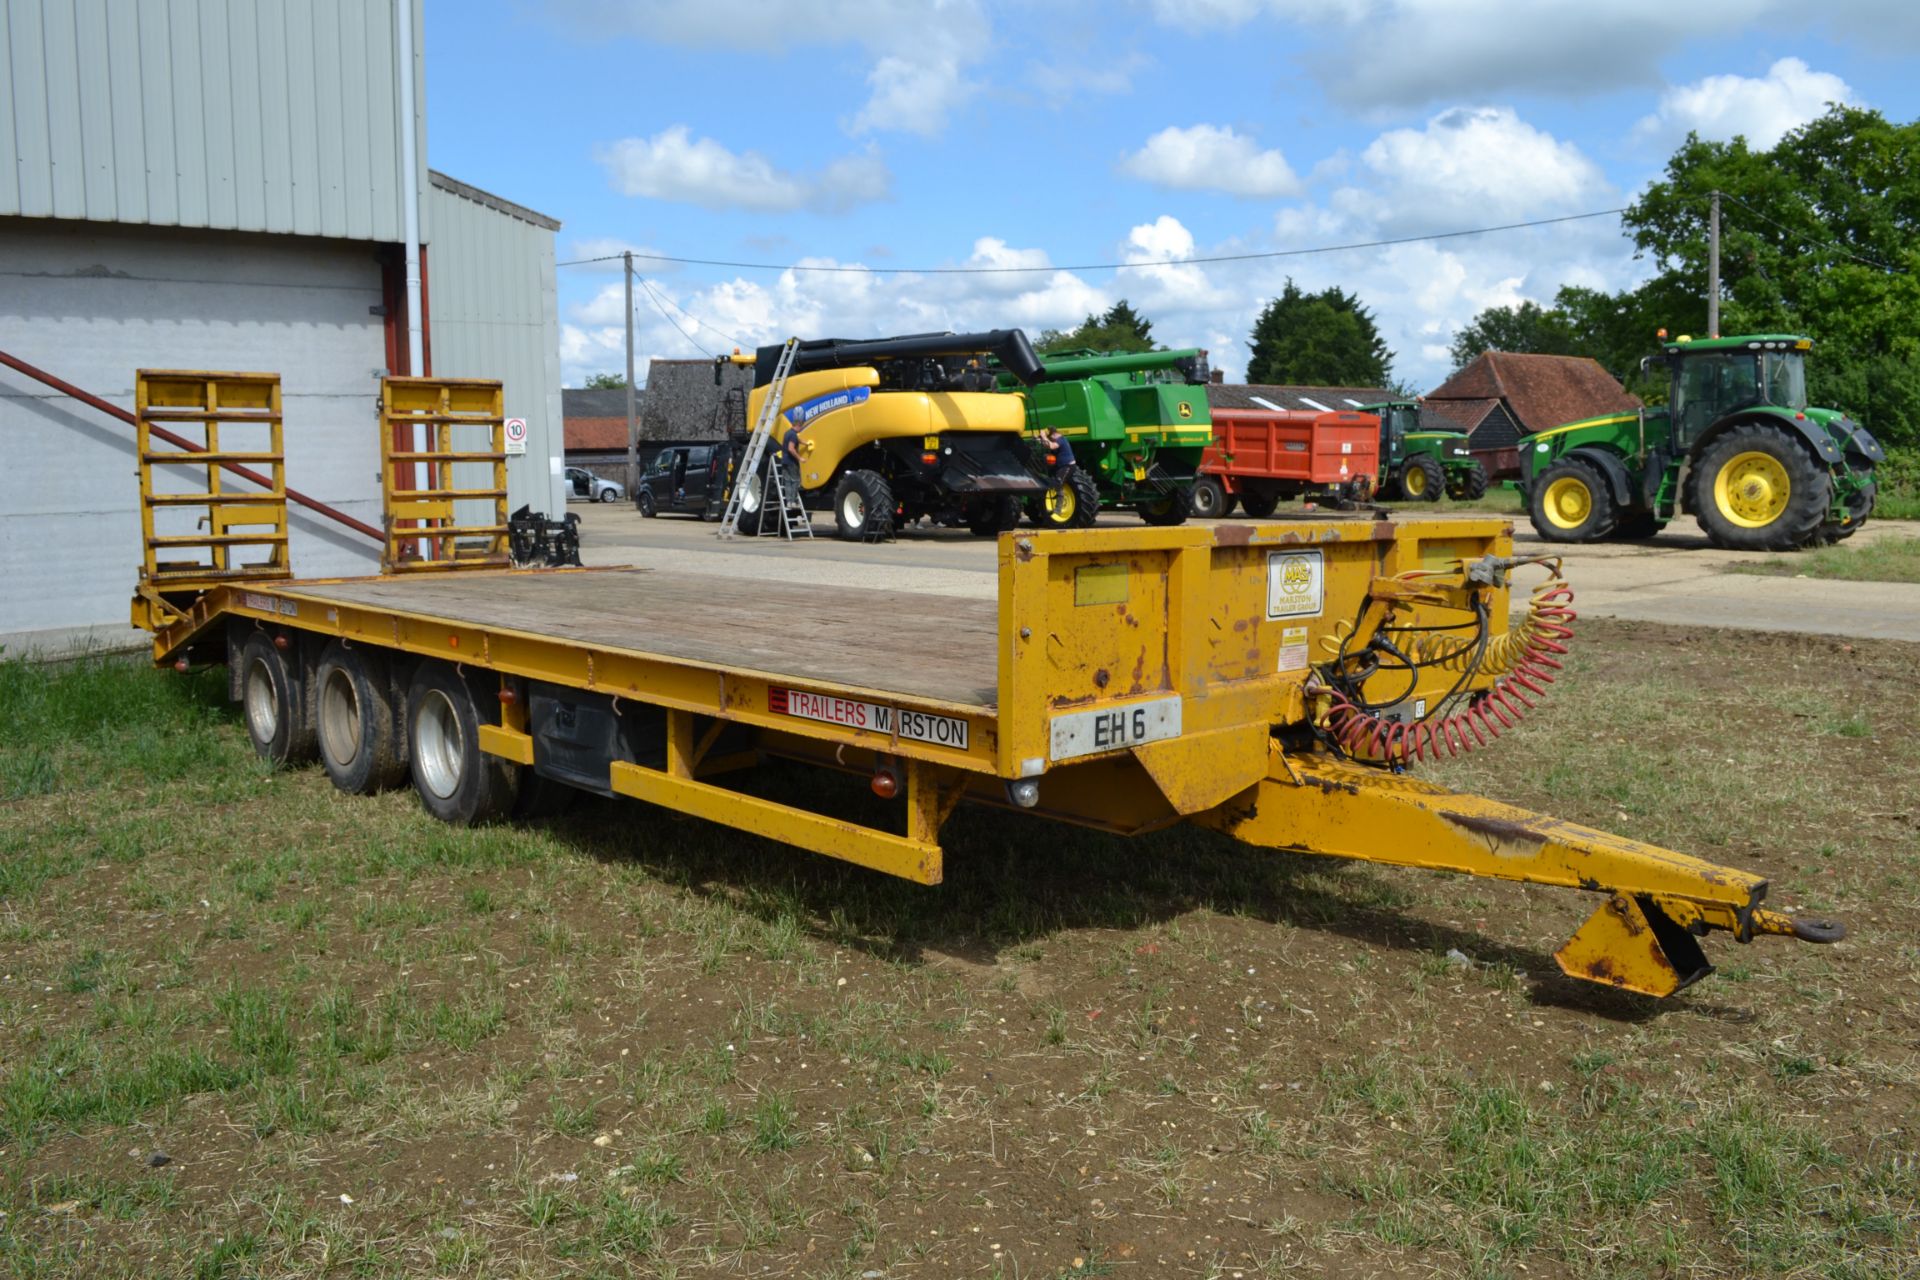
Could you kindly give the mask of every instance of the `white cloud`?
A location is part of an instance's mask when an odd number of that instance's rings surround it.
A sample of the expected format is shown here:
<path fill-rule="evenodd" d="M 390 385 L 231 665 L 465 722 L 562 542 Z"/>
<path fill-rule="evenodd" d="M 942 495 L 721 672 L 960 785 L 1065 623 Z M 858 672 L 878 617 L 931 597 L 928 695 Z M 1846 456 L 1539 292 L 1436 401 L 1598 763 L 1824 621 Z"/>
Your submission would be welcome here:
<path fill-rule="evenodd" d="M 1022 86 L 1039 93 L 1051 105 L 1057 107 L 1086 97 L 1125 94 L 1132 90 L 1134 77 L 1154 63 L 1152 59 L 1137 52 L 1114 54 L 1090 65 L 1064 62 L 1029 62 L 1022 77 Z"/>
<path fill-rule="evenodd" d="M 991 52 L 991 27 L 981 0 L 714 0 L 555 0 L 560 14 L 582 36 L 601 37 L 612 34 L 680 46 L 781 53 L 804 47 L 856 45 L 872 60 L 866 79 L 872 94 L 846 125 L 854 133 L 900 130 L 931 136 L 942 131 L 949 115 L 979 88 L 969 77 L 970 68 Z"/>
<path fill-rule="evenodd" d="M 779 169 L 757 151 L 734 152 L 711 138 L 693 138 L 687 126 L 676 124 L 649 138 L 626 138 L 596 149 L 596 159 L 605 168 L 615 189 L 626 195 L 694 204 L 709 208 L 738 208 L 764 212 L 788 212 L 801 209 L 836 212 L 888 197 L 892 178 L 882 159 L 873 151 L 840 157 L 815 174 Z"/>
<path fill-rule="evenodd" d="M 1168 127 L 1150 137 L 1141 149 L 1121 161 L 1123 173 L 1170 189 L 1216 191 L 1248 198 L 1275 198 L 1298 194 L 1302 184 L 1278 149 L 1261 150 L 1254 141 L 1228 127 L 1200 124 L 1189 127 Z"/>
<path fill-rule="evenodd" d="M 1786 57 L 1775 62 L 1763 78 L 1717 75 L 1667 90 L 1662 96 L 1658 112 L 1643 119 L 1635 131 L 1642 136 L 1678 137 L 1691 130 L 1708 139 L 1727 141 L 1742 134 L 1755 149 L 1772 148 L 1785 133 L 1823 114 L 1828 103 L 1852 104 L 1858 102 L 1850 85 L 1837 75 L 1812 70 L 1798 57 Z"/>
<path fill-rule="evenodd" d="M 1520 91 L 1577 97 L 1663 83 L 1662 62 L 1690 42 L 1719 43 L 1753 29 L 1777 38 L 1827 26 L 1901 50 L 1920 44 L 1920 7 L 1894 0 L 1831 0 L 1814 7 L 1788 0 L 1610 0 L 1596 4 L 1551 3 L 1546 0 L 1152 0 L 1151 11 L 1165 26 L 1229 28 L 1260 20 L 1277 20 L 1320 34 L 1323 43 L 1301 52 L 1300 63 L 1335 101 L 1355 110 L 1418 106 L 1430 102 Z"/>
<path fill-rule="evenodd" d="M 1405 128 L 1383 132 L 1362 152 L 1361 161 L 1379 181 L 1372 190 L 1342 189 L 1335 203 L 1354 212 L 1370 212 L 1383 228 L 1447 230 L 1589 210 L 1603 205 L 1616 194 L 1598 167 L 1571 142 L 1559 140 L 1520 119 L 1510 107 L 1460 108 L 1440 112 L 1419 129 Z M 1452 226 L 1436 225 L 1436 219 L 1452 222 Z"/>

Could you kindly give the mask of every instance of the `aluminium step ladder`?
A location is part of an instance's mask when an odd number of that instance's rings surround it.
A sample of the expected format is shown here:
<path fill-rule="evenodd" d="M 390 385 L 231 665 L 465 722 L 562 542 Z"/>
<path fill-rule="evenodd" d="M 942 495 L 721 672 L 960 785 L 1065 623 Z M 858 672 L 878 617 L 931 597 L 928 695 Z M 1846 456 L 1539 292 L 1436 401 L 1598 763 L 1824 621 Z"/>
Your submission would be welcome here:
<path fill-rule="evenodd" d="M 780 420 L 783 391 L 797 354 L 799 339 L 795 337 L 786 340 L 735 474 L 735 480 L 717 532 L 722 539 L 731 540 L 736 534 L 744 499 L 758 480 L 762 462 L 767 461 L 765 483 L 759 486 L 761 531 L 766 532 L 765 522 L 772 506 L 778 510 L 779 532 L 784 539 L 813 538 L 812 524 L 803 504 L 797 475 L 789 481 L 781 452 L 777 449 L 770 460 L 767 455 L 774 428 Z"/>

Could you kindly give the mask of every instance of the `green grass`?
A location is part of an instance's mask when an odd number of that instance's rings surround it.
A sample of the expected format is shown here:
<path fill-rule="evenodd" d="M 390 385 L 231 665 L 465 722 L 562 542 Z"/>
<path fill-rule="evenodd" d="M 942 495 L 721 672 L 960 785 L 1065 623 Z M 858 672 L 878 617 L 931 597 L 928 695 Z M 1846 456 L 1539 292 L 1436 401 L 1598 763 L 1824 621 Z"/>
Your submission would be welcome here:
<path fill-rule="evenodd" d="M 0 663 L 0 695 L 31 710 L 0 746 L 0 1084 L 0 1275 L 73 1276 L 796 1274 L 1128 1275 L 1169 1257 L 1195 1275 L 1417 1271 L 1464 1275 L 1899 1276 L 1920 1247 L 1920 1178 L 1902 1129 L 1920 1104 L 1920 1078 L 1896 1031 L 1920 963 L 1900 924 L 1920 909 L 1920 857 L 1892 805 L 1863 806 L 1862 786 L 1901 795 L 1920 774 L 1920 751 L 1892 730 L 1920 715 L 1904 663 L 1868 643 L 1843 666 L 1729 637 L 1667 646 L 1585 623 L 1569 674 L 1512 742 L 1447 768 L 1451 783 L 1769 873 L 1772 903 L 1830 904 L 1859 927 L 1846 949 L 1708 943 L 1721 972 L 1660 1011 L 1559 981 L 1547 956 L 1592 903 L 1583 896 L 1252 852 L 1190 827 L 1127 840 L 964 809 L 947 832 L 947 884 L 930 890 L 632 805 L 591 802 L 553 825 L 454 831 L 427 820 L 408 793 L 344 798 L 316 771 L 259 769 L 215 675 L 184 677 L 102 659 L 62 668 Z M 751 780 L 755 791 L 883 822 L 893 813 L 860 784 L 774 767 Z M 1702 734 L 1731 704 L 1742 707 L 1742 735 Z M 1817 689 L 1789 682 L 1794 663 L 1828 673 Z"/>
<path fill-rule="evenodd" d="M 1728 572 L 1768 576 L 1787 576 L 1859 581 L 1920 583 L 1920 537 L 1881 537 L 1871 541 L 1851 542 L 1805 551 L 1789 557 L 1772 557 L 1762 561 L 1734 563 L 1728 566 Z"/>

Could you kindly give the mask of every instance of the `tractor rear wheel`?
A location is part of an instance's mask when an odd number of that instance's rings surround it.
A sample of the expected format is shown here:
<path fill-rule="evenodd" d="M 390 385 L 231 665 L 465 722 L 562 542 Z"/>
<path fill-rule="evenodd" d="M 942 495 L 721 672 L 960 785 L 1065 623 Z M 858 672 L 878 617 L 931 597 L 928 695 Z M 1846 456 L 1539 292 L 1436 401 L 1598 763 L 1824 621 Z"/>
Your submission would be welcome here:
<path fill-rule="evenodd" d="M 1448 496 L 1458 500 L 1476 500 L 1484 496 L 1488 488 L 1488 477 L 1484 465 L 1476 460 L 1449 473 Z"/>
<path fill-rule="evenodd" d="M 1229 515 L 1235 504 L 1235 497 L 1227 493 L 1221 482 L 1215 476 L 1203 475 L 1194 484 L 1189 495 L 1191 511 L 1194 516 L 1200 518 L 1219 518 Z"/>
<path fill-rule="evenodd" d="M 1778 551 L 1802 547 L 1816 538 L 1830 506 L 1832 478 L 1801 443 L 1782 430 L 1760 422 L 1735 427 L 1709 445 L 1695 466 L 1696 510 L 1700 525 L 1716 547 L 1754 551 Z"/>
<path fill-rule="evenodd" d="M 1097 520 L 1100 502 L 1098 486 L 1091 475 L 1076 466 L 1068 468 L 1056 478 L 1055 485 L 1045 493 L 1030 501 L 1029 514 L 1035 527 L 1046 529 L 1092 527 Z"/>
<path fill-rule="evenodd" d="M 1606 537 L 1616 522 L 1617 512 L 1603 478 L 1595 467 L 1577 458 L 1567 458 L 1553 465 L 1535 479 L 1530 487 L 1529 513 L 1532 525 L 1542 538 L 1551 542 L 1591 542 Z"/>
<path fill-rule="evenodd" d="M 834 502 L 837 536 L 842 540 L 855 542 L 885 539 L 893 530 L 894 500 L 890 485 L 884 476 L 872 470 L 852 470 L 843 474 L 836 487 Z"/>
<path fill-rule="evenodd" d="M 1265 519 L 1271 517 L 1279 504 L 1280 498 L 1276 492 L 1264 490 L 1245 489 L 1240 496 L 1241 505 L 1248 515 L 1257 519 Z"/>
<path fill-rule="evenodd" d="M 1020 499 L 1014 495 L 995 495 L 979 500 L 970 507 L 967 517 L 969 531 L 978 537 L 995 537 L 1018 526 L 1021 514 Z"/>
<path fill-rule="evenodd" d="M 1444 471 L 1438 462 L 1429 454 L 1418 454 L 1407 459 L 1399 472 L 1397 484 L 1402 497 L 1409 501 L 1432 501 L 1437 499 L 1445 487 Z"/>
<path fill-rule="evenodd" d="M 1178 487 L 1169 487 L 1160 497 L 1141 501 L 1136 508 L 1142 520 L 1148 525 L 1162 527 L 1176 526 L 1185 523 L 1191 512 L 1189 492 Z"/>

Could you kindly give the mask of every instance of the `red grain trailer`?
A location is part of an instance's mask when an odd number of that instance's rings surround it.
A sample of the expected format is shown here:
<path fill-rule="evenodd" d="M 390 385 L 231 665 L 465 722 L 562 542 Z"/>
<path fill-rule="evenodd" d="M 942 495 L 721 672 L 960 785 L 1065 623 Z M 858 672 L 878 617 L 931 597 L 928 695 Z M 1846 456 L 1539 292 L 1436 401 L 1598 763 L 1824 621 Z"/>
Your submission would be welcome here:
<path fill-rule="evenodd" d="M 1342 507 L 1371 499 L 1379 469 L 1380 424 L 1375 414 L 1346 411 L 1277 411 L 1215 408 L 1212 412 L 1214 439 L 1203 455 L 1191 500 L 1195 516 L 1225 516 L 1237 502 L 1256 519 L 1270 516 L 1281 500 L 1323 495 Z"/>

